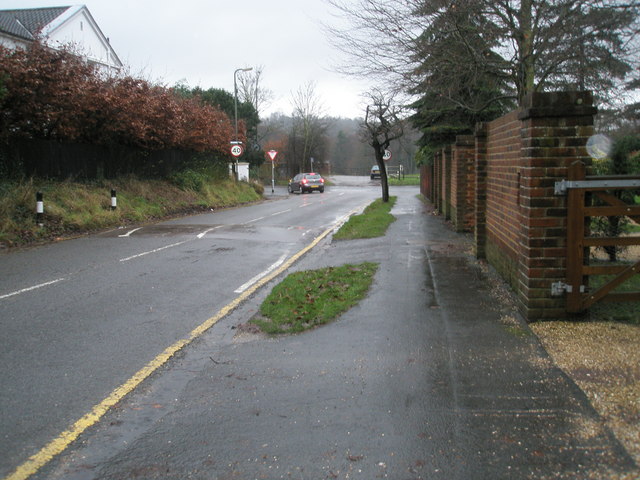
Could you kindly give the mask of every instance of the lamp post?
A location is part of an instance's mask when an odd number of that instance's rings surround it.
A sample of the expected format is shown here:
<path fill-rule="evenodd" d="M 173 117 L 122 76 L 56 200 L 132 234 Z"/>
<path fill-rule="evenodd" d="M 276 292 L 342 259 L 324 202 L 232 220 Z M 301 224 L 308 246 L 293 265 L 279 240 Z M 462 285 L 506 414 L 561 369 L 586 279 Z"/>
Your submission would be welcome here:
<path fill-rule="evenodd" d="M 238 136 L 238 119 L 237 96 L 237 73 L 241 71 L 245 72 L 253 70 L 252 66 L 247 68 L 239 68 L 234 71 L 234 102 L 235 124 L 235 132 L 234 143 L 239 145 Z M 238 157 L 236 157 L 235 174 L 237 180 L 239 179 L 238 164 Z"/>

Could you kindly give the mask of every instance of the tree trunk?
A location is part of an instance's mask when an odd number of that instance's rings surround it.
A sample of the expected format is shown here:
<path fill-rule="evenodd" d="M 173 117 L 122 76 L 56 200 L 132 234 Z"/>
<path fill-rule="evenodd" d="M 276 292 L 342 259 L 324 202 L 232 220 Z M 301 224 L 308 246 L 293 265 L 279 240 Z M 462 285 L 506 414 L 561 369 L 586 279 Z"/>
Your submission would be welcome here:
<path fill-rule="evenodd" d="M 385 149 L 380 146 L 378 146 L 375 151 L 376 162 L 380 169 L 382 192 L 382 201 L 386 204 L 389 200 L 389 192 L 388 179 L 385 162 L 384 163 L 383 157 Z"/>
<path fill-rule="evenodd" d="M 518 43 L 520 61 L 517 90 L 518 90 L 518 101 L 521 106 L 524 99 L 528 94 L 532 93 L 535 87 L 535 61 L 533 53 L 533 41 L 534 37 L 533 28 L 533 7 L 532 0 L 522 0 L 519 15 L 519 19 L 521 34 Z"/>

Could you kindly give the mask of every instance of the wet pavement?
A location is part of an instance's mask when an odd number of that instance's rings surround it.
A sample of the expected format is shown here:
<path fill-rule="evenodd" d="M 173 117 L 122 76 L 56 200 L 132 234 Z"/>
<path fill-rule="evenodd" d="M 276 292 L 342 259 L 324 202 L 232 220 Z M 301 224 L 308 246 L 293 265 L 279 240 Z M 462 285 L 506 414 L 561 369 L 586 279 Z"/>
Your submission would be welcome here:
<path fill-rule="evenodd" d="M 590 406 L 582 392 L 555 367 L 515 310 L 494 272 L 471 256 L 469 237 L 454 233 L 417 198 L 417 189 L 404 187 L 391 190 L 399 199 L 392 213 L 398 218 L 383 238 L 352 241 L 323 241 L 291 269 L 300 270 L 367 261 L 379 262 L 379 269 L 368 297 L 333 323 L 300 335 L 269 338 L 237 328 L 252 317 L 273 284 L 268 285 L 172 360 L 33 478 L 43 479 L 376 479 L 437 479 L 612 478 L 635 471 L 633 462 Z"/>

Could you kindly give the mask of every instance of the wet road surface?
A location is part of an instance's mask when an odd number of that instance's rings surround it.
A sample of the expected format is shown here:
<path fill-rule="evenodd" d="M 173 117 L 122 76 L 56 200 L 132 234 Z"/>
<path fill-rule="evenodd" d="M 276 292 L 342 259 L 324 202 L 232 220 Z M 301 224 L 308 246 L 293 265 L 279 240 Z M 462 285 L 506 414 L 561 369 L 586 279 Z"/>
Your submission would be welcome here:
<path fill-rule="evenodd" d="M 323 194 L 281 196 L 257 205 L 214 212 L 151 225 L 139 225 L 40 247 L 0 254 L 0 324 L 3 334 L 3 347 L 0 351 L 0 406 L 0 479 L 4 477 L 87 414 L 170 346 L 179 345 L 197 327 L 235 299 L 262 275 L 284 262 L 355 208 L 361 208 L 375 198 L 376 189 L 368 188 L 350 190 L 336 187 Z"/>
<path fill-rule="evenodd" d="M 344 242 L 325 240 L 293 267 L 293 271 L 369 260 L 381 264 L 369 296 L 336 322 L 303 334 L 273 339 L 239 331 L 238 326 L 251 318 L 274 281 L 171 360 L 37 475 L 37 479 L 353 479 L 436 479 L 611 478 L 633 471 L 633 463 L 578 390 L 552 363 L 509 304 L 499 298 L 491 271 L 472 260 L 467 244 L 450 232 L 439 218 L 433 217 L 415 197 L 418 189 L 402 188 L 391 192 L 400 198 L 393 212 L 398 218 L 384 238 Z"/>

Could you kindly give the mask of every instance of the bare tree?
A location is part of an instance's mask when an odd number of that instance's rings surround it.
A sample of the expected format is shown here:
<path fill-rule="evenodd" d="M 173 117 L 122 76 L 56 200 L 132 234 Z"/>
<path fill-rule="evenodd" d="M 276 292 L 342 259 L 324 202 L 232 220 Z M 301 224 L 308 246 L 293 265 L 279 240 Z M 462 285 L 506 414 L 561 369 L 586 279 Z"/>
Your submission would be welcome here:
<path fill-rule="evenodd" d="M 239 97 L 242 103 L 246 103 L 252 105 L 258 118 L 258 123 L 260 123 L 260 115 L 263 110 L 268 107 L 274 96 L 273 91 L 263 87 L 262 82 L 264 66 L 257 66 L 248 72 L 244 72 L 238 78 L 238 91 Z M 268 129 L 260 128 L 257 125 L 253 133 L 255 137 L 253 140 L 256 147 L 262 144 L 264 140 L 269 133 Z"/>
<path fill-rule="evenodd" d="M 238 91 L 241 101 L 252 104 L 258 115 L 270 104 L 274 96 L 272 90 L 262 87 L 262 81 L 264 66 L 256 66 L 250 71 L 243 74 L 238 77 Z"/>
<path fill-rule="evenodd" d="M 373 147 L 377 165 L 380 169 L 382 190 L 382 198 L 383 202 L 389 202 L 389 190 L 387 173 L 384 159 L 384 155 L 391 142 L 398 139 L 404 135 L 404 123 L 400 116 L 403 109 L 399 106 L 394 104 L 394 99 L 392 95 L 383 93 L 379 91 L 375 91 L 369 94 L 370 104 L 367 106 L 365 119 L 363 125 L 363 136 L 366 142 Z"/>
<path fill-rule="evenodd" d="M 309 82 L 301 87 L 292 95 L 293 115 L 293 122 L 292 131 L 290 136 L 291 148 L 293 155 L 292 161 L 296 163 L 298 172 L 305 171 L 307 165 L 315 151 L 319 151 L 321 142 L 327 129 L 327 121 L 324 115 L 324 108 L 320 99 L 315 92 L 315 82 Z"/>

